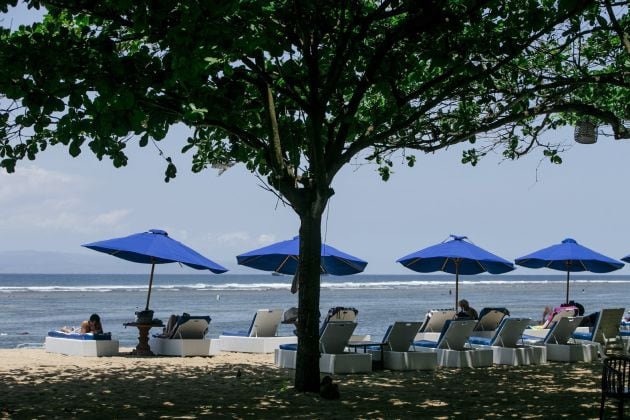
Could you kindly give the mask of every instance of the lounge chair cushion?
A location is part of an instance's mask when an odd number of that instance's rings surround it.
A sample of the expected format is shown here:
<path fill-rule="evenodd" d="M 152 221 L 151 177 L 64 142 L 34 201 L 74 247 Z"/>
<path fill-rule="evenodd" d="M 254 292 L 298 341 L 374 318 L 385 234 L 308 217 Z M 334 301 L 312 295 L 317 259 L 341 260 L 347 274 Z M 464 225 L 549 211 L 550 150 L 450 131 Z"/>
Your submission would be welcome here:
<path fill-rule="evenodd" d="M 490 346 L 492 343 L 493 337 L 488 337 L 472 336 L 468 339 L 470 344 L 481 345 Z"/>
<path fill-rule="evenodd" d="M 223 330 L 222 335 L 229 336 L 239 336 L 248 337 L 249 335 L 249 331 L 243 330 L 239 330 L 241 331 L 224 331 Z"/>
<path fill-rule="evenodd" d="M 579 332 L 577 331 L 572 334 L 572 336 L 575 340 L 576 339 L 588 341 L 592 341 L 593 336 L 593 332 Z"/>
<path fill-rule="evenodd" d="M 278 347 L 283 350 L 297 351 L 297 343 L 293 343 L 295 344 L 283 344 Z"/>
<path fill-rule="evenodd" d="M 436 348 L 437 346 L 437 342 L 428 340 L 419 340 L 413 342 L 413 345 L 419 347 Z"/>
<path fill-rule="evenodd" d="M 68 333 L 60 331 L 49 331 L 48 336 L 52 337 L 69 339 L 80 340 L 111 340 L 111 332 L 105 333 L 96 334 L 90 333 Z"/>

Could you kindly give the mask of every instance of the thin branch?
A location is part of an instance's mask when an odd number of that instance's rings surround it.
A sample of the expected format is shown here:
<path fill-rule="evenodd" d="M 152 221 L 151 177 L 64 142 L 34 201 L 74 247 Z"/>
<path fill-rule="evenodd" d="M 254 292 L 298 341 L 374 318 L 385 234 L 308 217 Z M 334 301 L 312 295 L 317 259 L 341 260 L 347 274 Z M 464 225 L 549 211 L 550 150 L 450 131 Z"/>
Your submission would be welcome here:
<path fill-rule="evenodd" d="M 623 29 L 620 25 L 615 15 L 611 5 L 610 0 L 604 0 L 606 7 L 611 23 L 613 27 L 617 33 L 625 48 L 627 53 L 630 54 L 630 38 L 628 34 Z"/>

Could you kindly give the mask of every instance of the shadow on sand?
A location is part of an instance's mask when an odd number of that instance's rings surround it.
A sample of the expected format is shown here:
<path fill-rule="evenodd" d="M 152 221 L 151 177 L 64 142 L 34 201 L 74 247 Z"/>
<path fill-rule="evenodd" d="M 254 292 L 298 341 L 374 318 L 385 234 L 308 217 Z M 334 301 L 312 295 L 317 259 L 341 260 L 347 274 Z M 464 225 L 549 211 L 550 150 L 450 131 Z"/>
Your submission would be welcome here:
<path fill-rule="evenodd" d="M 585 364 L 551 364 L 543 366 L 497 367 L 478 369 L 439 369 L 434 372 L 399 372 L 381 371 L 370 374 L 335 376 L 335 381 L 340 384 L 341 399 L 336 401 L 323 400 L 317 395 L 295 393 L 292 387 L 292 371 L 277 369 L 269 366 L 233 365 L 204 366 L 197 357 L 194 366 L 187 366 L 185 361 L 173 367 L 165 357 L 163 363 L 145 364 L 145 359 L 122 356 L 129 359 L 127 366 L 99 366 L 96 360 L 94 370 L 72 365 L 72 358 L 67 366 L 42 366 L 38 368 L 18 370 L 0 374 L 0 418 L 124 418 L 142 416 L 149 418 L 197 418 L 201 417 L 252 418 L 491 418 L 515 417 L 538 418 L 565 417 L 592 418 L 598 415 L 600 391 L 601 363 Z"/>

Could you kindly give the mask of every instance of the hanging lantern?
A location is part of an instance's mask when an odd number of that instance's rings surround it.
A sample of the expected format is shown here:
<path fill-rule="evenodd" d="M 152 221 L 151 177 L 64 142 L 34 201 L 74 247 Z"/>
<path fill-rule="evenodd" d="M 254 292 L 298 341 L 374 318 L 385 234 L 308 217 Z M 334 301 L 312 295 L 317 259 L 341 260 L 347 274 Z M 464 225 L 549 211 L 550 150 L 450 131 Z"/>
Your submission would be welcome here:
<path fill-rule="evenodd" d="M 584 144 L 592 144 L 596 143 L 598 134 L 597 133 L 597 126 L 591 122 L 586 120 L 578 122 L 575 127 L 574 135 L 574 139 L 577 143 Z"/>

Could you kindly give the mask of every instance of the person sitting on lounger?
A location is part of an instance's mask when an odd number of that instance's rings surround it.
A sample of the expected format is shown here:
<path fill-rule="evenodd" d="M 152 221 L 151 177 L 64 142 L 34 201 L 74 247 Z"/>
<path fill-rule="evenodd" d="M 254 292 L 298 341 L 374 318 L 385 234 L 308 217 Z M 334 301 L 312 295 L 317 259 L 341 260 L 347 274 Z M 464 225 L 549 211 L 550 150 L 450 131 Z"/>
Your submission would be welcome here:
<path fill-rule="evenodd" d="M 179 320 L 179 316 L 174 314 L 172 314 L 169 318 L 166 325 L 163 329 L 163 332 L 159 336 L 163 338 L 170 338 Z"/>
<path fill-rule="evenodd" d="M 461 310 L 457 315 L 458 318 L 465 318 L 474 320 L 478 319 L 478 314 L 476 310 L 470 306 L 468 301 L 464 299 L 463 299 L 459 301 L 459 305 L 461 309 Z"/>
<path fill-rule="evenodd" d="M 81 333 L 88 333 L 101 334 L 103 333 L 103 329 L 100 318 L 99 314 L 92 314 L 88 320 L 82 322 L 81 327 Z"/>

